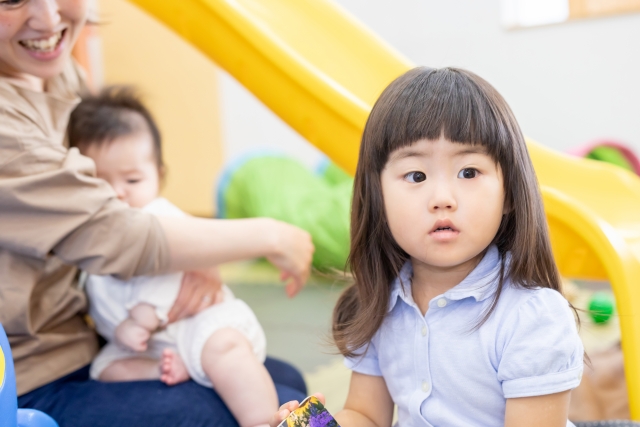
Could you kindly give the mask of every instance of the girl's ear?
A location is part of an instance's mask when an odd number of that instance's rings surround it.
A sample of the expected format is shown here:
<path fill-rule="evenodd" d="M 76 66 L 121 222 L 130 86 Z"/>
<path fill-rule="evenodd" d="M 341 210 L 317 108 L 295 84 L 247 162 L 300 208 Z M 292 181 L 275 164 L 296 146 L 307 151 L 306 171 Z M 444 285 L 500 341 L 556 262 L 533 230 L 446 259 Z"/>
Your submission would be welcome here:
<path fill-rule="evenodd" d="M 503 215 L 505 215 L 511 213 L 513 209 L 513 207 L 510 201 L 506 199 L 505 200 L 503 206 Z"/>

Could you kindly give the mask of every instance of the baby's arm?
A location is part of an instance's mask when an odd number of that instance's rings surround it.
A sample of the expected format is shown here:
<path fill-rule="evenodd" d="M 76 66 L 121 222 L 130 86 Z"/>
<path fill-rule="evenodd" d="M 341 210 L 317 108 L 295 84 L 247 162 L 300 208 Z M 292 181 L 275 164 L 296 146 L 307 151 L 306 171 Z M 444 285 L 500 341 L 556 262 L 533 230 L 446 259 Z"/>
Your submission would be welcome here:
<path fill-rule="evenodd" d="M 140 303 L 132 308 L 129 312 L 129 317 L 122 322 L 116 329 L 115 336 L 118 342 L 131 350 L 141 352 L 147 350 L 147 343 L 151 335 L 160 325 L 160 320 L 157 316 L 154 306 L 146 303 Z"/>
<path fill-rule="evenodd" d="M 565 427 L 567 423 L 570 397 L 570 390 L 553 394 L 539 396 L 507 399 L 505 417 L 505 427 Z"/>
<path fill-rule="evenodd" d="M 361 373 L 353 372 L 351 378 L 349 391 L 344 409 L 334 415 L 337 422 L 344 427 L 389 427 L 392 422 L 394 405 L 383 377 L 366 375 Z M 282 406 L 270 423 L 271 427 L 275 427 L 288 416 L 290 412 L 298 407 L 298 402 L 288 402 Z"/>

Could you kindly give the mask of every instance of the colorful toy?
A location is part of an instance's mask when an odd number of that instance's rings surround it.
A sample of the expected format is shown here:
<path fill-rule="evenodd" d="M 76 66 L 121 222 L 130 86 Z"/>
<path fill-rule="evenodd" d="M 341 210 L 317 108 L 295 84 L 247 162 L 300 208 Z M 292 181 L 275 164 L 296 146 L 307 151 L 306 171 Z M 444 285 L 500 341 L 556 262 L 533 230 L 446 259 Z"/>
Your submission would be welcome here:
<path fill-rule="evenodd" d="M 279 424 L 278 427 L 341 427 L 320 401 L 314 396 L 309 396 L 302 401 L 299 407 L 291 412 L 288 417 Z"/>
<path fill-rule="evenodd" d="M 17 405 L 15 375 L 13 362 L 10 348 L 8 340 L 2 325 L 0 325 L 0 427 L 58 427 L 58 424 L 50 417 L 42 412 L 31 409 L 18 409 Z"/>
<path fill-rule="evenodd" d="M 615 304 L 612 294 L 605 292 L 595 292 L 590 298 L 588 308 L 590 316 L 595 323 L 600 324 L 605 324 L 610 320 L 615 310 Z"/>

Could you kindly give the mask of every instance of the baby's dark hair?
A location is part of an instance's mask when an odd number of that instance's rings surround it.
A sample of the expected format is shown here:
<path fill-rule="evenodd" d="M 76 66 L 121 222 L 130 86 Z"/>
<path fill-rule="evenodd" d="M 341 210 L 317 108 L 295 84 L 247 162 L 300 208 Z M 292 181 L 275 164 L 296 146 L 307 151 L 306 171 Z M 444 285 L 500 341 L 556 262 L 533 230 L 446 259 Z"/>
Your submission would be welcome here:
<path fill-rule="evenodd" d="M 118 138 L 140 132 L 149 132 L 152 138 L 156 163 L 159 170 L 164 168 L 161 145 L 161 136 L 158 128 L 149 111 L 141 101 L 139 95 L 135 89 L 129 86 L 111 86 L 104 88 L 98 95 L 86 95 L 71 113 L 67 133 L 70 147 L 77 147 L 82 151 L 92 145 L 99 145 L 111 142 Z"/>

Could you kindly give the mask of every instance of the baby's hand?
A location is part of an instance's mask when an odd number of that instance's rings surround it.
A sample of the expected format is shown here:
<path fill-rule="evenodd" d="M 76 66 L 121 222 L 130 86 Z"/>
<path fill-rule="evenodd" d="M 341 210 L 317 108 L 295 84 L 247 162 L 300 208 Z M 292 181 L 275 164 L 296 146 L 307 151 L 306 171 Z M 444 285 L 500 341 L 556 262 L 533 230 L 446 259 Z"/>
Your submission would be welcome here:
<path fill-rule="evenodd" d="M 276 427 L 284 420 L 288 417 L 290 413 L 299 407 L 300 405 L 298 401 L 291 401 L 284 404 L 279 408 L 278 412 L 274 415 L 269 423 L 270 427 Z M 312 394 L 319 399 L 324 406 L 325 403 L 325 398 L 323 394 L 319 393 Z"/>
<path fill-rule="evenodd" d="M 267 260 L 277 267 L 281 272 L 281 280 L 288 281 L 286 288 L 286 292 L 289 297 L 295 296 L 303 286 L 309 278 L 314 247 L 309 233 L 299 228 L 280 221 L 274 221 L 275 227 L 274 231 L 276 238 L 274 254 L 267 256 Z"/>

